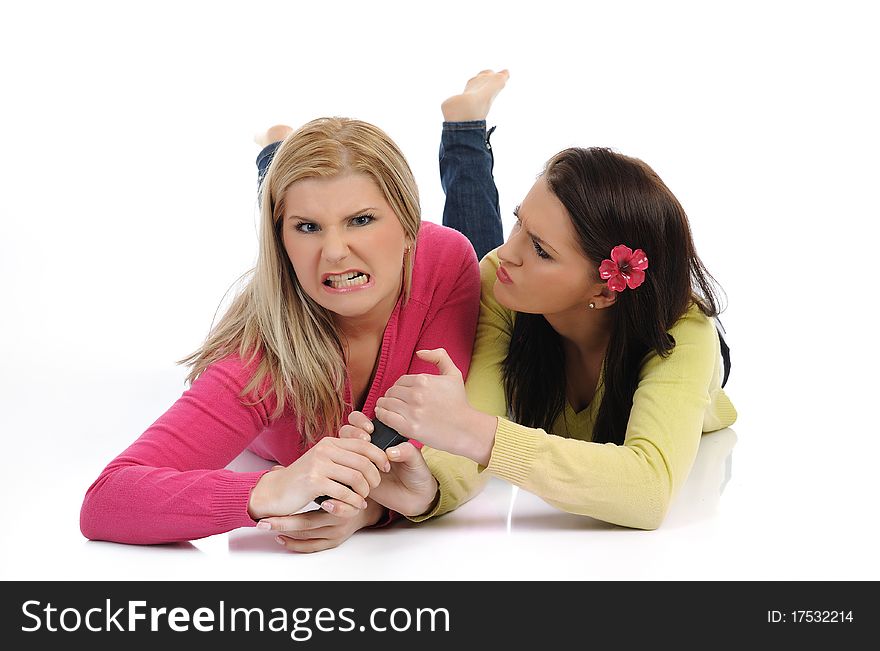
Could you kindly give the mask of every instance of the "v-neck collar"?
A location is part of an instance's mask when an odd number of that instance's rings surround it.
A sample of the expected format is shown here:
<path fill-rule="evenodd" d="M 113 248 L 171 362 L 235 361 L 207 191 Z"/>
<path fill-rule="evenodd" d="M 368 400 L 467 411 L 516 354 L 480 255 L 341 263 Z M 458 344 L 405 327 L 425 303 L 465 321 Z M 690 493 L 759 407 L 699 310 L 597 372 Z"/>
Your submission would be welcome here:
<path fill-rule="evenodd" d="M 402 304 L 402 296 L 400 296 L 385 327 L 380 347 L 378 361 L 364 403 L 360 411 L 370 416 L 374 415 L 375 403 L 384 392 L 380 393 L 382 385 L 382 381 L 387 366 L 389 354 L 396 339 L 398 319 Z M 354 408 L 351 381 L 350 376 L 346 368 L 345 395 L 346 411 L 345 418 Z"/>

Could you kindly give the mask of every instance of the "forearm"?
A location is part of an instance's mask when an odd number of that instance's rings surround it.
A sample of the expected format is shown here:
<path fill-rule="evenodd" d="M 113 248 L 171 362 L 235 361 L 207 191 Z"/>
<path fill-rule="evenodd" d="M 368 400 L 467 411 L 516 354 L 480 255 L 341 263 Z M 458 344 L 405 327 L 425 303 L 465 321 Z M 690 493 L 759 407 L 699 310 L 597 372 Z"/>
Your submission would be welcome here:
<path fill-rule="evenodd" d="M 154 544 L 192 540 L 255 524 L 247 512 L 249 496 L 262 473 L 239 473 L 227 470 L 203 470 L 180 472 L 172 469 L 140 466 L 109 467 L 89 489 L 82 506 L 80 522 L 82 534 L 91 539 L 136 544 Z"/>
<path fill-rule="evenodd" d="M 531 492 L 561 510 L 632 528 L 654 529 L 661 525 L 675 490 L 689 471 L 700 438 L 699 428 L 680 440 L 676 449 L 667 445 L 665 450 L 648 437 L 635 436 L 624 445 L 602 444 L 551 435 L 542 430 L 525 427 L 500 418 L 491 458 L 486 468 L 487 472 Z"/>

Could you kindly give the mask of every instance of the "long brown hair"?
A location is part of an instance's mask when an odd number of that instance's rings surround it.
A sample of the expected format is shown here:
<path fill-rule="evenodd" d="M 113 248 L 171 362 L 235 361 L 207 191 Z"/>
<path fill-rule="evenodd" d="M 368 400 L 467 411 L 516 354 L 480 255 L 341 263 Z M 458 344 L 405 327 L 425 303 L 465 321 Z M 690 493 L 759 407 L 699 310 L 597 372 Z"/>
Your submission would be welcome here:
<path fill-rule="evenodd" d="M 623 444 L 642 359 L 651 351 L 666 357 L 676 344 L 668 331 L 694 302 L 710 318 L 720 313 L 719 287 L 696 254 L 687 216 L 677 199 L 654 171 L 642 161 L 602 148 L 569 148 L 557 154 L 546 164 L 543 174 L 549 187 L 567 210 L 584 254 L 598 267 L 616 245 L 623 244 L 646 252 L 650 265 L 644 283 L 635 291 L 621 291 L 612 307 L 611 335 L 604 361 L 604 390 L 593 435 L 594 442 Z M 565 406 L 565 362 L 561 339 L 542 315 L 516 313 L 510 349 L 503 365 L 505 391 L 512 418 L 519 423 L 549 431 Z"/>

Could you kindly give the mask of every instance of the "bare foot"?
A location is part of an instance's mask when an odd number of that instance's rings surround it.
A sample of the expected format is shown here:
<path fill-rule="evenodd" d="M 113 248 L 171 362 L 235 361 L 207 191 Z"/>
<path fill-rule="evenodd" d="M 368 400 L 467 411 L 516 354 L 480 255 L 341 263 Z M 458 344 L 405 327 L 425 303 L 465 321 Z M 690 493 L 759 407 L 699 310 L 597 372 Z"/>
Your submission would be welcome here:
<path fill-rule="evenodd" d="M 483 70 L 468 81 L 463 92 L 446 99 L 441 106 L 445 121 L 452 122 L 485 120 L 495 98 L 505 85 L 509 77 L 509 72 L 505 69 L 498 72 L 490 70 Z"/>
<path fill-rule="evenodd" d="M 264 132 L 256 134 L 253 140 L 262 148 L 272 143 L 284 140 L 293 130 L 292 128 L 286 125 L 274 125 Z"/>

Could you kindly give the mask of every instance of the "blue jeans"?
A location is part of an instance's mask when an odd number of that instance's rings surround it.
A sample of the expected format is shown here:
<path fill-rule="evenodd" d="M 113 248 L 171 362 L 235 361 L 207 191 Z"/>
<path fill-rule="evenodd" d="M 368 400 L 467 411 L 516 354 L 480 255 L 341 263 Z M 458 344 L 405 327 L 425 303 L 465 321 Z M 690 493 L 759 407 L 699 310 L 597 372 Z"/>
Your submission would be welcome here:
<path fill-rule="evenodd" d="M 487 133 L 485 121 L 444 122 L 439 153 L 441 184 L 446 194 L 442 223 L 463 233 L 471 242 L 479 259 L 503 243 L 502 225 L 499 206 L 498 194 L 493 175 L 494 160 L 489 139 L 494 127 Z M 258 171 L 258 185 L 262 181 L 280 142 L 269 144 L 260 152 L 256 160 Z"/>

